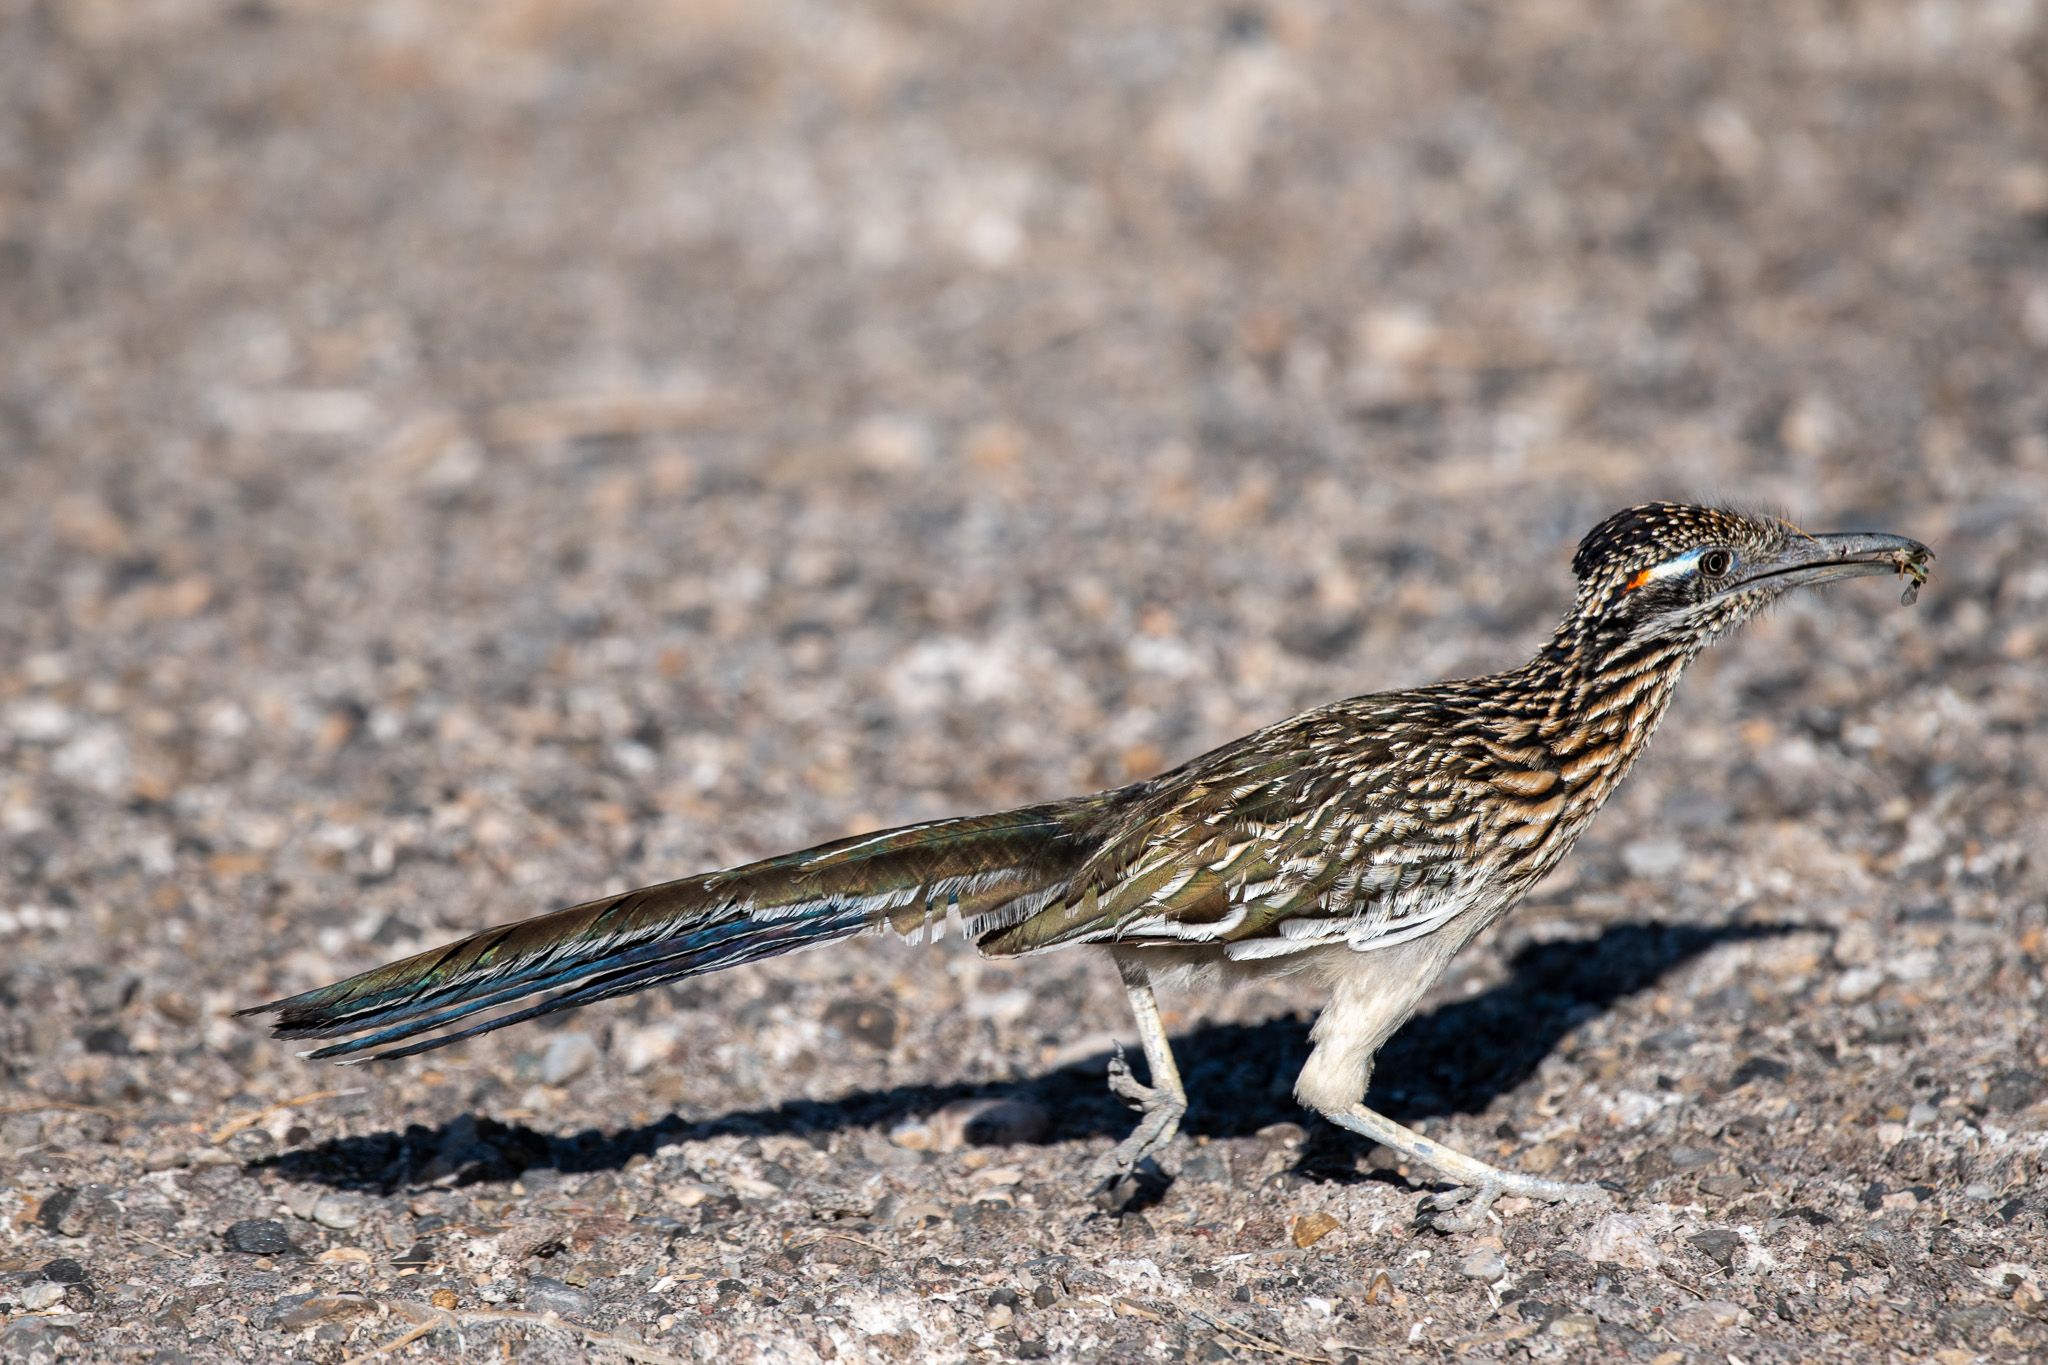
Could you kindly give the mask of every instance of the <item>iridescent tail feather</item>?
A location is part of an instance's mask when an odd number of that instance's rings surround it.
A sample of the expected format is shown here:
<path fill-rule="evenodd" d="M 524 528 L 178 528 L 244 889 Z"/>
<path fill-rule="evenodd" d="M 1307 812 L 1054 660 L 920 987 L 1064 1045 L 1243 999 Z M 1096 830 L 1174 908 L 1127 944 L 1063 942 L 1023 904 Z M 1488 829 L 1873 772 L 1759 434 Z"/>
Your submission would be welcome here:
<path fill-rule="evenodd" d="M 844 839 L 803 851 L 623 893 L 491 929 L 324 987 L 240 1011 L 245 1014 L 275 1013 L 274 1033 L 287 1038 L 347 1038 L 308 1052 L 310 1058 L 388 1059 L 412 1055 L 530 1018 L 867 932 L 890 931 L 915 940 L 940 937 L 951 924 L 970 936 L 1013 925 L 1047 902 L 1086 859 L 1114 793 L 987 815 L 947 819 Z M 535 996 L 543 997 L 451 1030 L 452 1025 Z"/>

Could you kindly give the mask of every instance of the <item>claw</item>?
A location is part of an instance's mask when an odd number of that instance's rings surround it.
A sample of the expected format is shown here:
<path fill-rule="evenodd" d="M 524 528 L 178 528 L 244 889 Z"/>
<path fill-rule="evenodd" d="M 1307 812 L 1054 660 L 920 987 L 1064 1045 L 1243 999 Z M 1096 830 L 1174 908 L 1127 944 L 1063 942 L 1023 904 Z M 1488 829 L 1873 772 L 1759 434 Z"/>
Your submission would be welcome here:
<path fill-rule="evenodd" d="M 1132 1073 L 1120 1043 L 1115 1044 L 1107 1069 L 1108 1089 L 1143 1115 L 1134 1130 L 1097 1164 L 1096 1173 L 1109 1188 L 1129 1179 L 1138 1166 L 1170 1142 L 1185 1111 L 1185 1104 L 1160 1088 L 1139 1083 Z"/>
<path fill-rule="evenodd" d="M 1545 1180 L 1503 1172 L 1501 1180 L 1486 1180 L 1470 1185 L 1455 1186 L 1426 1196 L 1419 1206 L 1417 1224 L 1445 1233 L 1460 1234 L 1478 1231 L 1493 1217 L 1492 1207 L 1503 1195 L 1512 1195 L 1547 1203 L 1611 1201 L 1620 1190 L 1599 1184 L 1574 1184 Z"/>
<path fill-rule="evenodd" d="M 1127 1063 L 1121 1044 L 1116 1044 L 1107 1068 L 1107 1084 L 1112 1093 L 1125 1100 L 1134 1108 L 1148 1111 L 1159 1101 L 1159 1093 L 1155 1088 L 1138 1082 Z"/>
<path fill-rule="evenodd" d="M 1492 1206 L 1503 1192 L 1501 1186 L 1489 1183 L 1477 1186 L 1462 1186 L 1428 1196 L 1422 1201 L 1419 1221 L 1437 1231 L 1449 1234 L 1463 1234 L 1477 1231 L 1485 1225 L 1491 1215 Z"/>

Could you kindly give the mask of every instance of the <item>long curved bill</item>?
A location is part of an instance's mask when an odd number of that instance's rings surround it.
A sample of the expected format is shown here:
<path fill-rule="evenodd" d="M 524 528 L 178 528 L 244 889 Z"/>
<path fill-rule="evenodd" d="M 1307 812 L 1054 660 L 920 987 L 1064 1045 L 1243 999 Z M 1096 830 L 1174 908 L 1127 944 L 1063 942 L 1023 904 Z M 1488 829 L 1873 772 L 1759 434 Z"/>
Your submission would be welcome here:
<path fill-rule="evenodd" d="M 1848 578 L 1896 573 L 1910 578 L 1901 602 L 1911 605 L 1929 574 L 1934 552 L 1919 541 L 1884 533 L 1849 532 L 1815 535 L 1791 541 L 1777 556 L 1756 563 L 1728 591 L 1739 592 L 1759 585 L 1779 589 L 1819 584 Z"/>

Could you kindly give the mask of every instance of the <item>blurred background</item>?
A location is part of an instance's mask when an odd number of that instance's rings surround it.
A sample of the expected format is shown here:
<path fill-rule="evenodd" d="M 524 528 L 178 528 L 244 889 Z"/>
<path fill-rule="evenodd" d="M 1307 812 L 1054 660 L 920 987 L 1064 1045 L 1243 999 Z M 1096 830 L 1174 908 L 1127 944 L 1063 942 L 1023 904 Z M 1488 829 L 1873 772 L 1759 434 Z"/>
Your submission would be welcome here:
<path fill-rule="evenodd" d="M 0 1086 L 188 1122 L 325 1081 L 225 1012 L 506 917 L 881 825 L 1067 793 L 1143 776 L 1315 701 L 1517 662 L 1565 606 L 1576 536 L 1627 502 L 1702 494 L 1781 507 L 1815 529 L 1890 528 L 1936 545 L 1937 575 L 1914 611 L 1869 583 L 1792 607 L 1699 665 L 1653 757 L 1531 914 L 1533 924 L 1802 911 L 1848 927 L 1878 981 L 1900 918 L 1935 902 L 1984 929 L 1985 975 L 1948 982 L 1989 1069 L 2030 1055 L 2011 945 L 2039 929 L 2043 655 L 2048 646 L 2048 20 L 2027 0 L 1093 3 L 157 0 L 0 0 L 0 991 Z M 1081 958 L 1016 969 L 869 945 L 722 979 L 686 1009 L 665 995 L 571 1020 L 620 1118 L 1015 1072 L 1125 1028 L 1111 974 Z M 550 1034 L 526 1029 L 475 1045 L 409 1101 L 409 1116 L 519 1106 L 545 1128 L 567 1092 L 534 1083 Z M 897 1011 L 882 1048 L 835 1057 L 827 1005 L 847 991 Z M 1176 1005 L 1177 1019 L 1283 1013 L 1308 1002 L 1267 996 Z M 15 1119 L 14 1142 L 64 1144 L 70 1118 Z M 393 1125 L 382 1088 L 342 1111 L 356 1130 Z M 948 1011 L 995 998 L 966 1041 Z"/>

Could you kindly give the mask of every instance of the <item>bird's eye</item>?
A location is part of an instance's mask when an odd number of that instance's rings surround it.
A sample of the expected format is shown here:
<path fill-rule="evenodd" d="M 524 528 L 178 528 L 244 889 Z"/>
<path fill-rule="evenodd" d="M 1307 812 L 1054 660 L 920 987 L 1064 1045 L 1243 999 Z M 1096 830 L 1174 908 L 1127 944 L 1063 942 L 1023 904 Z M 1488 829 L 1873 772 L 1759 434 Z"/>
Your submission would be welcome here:
<path fill-rule="evenodd" d="M 1725 549 L 1713 549 L 1705 552 L 1699 562 L 1701 572 L 1708 577 L 1717 578 L 1725 576 L 1732 569 L 1733 555 Z"/>

